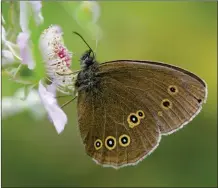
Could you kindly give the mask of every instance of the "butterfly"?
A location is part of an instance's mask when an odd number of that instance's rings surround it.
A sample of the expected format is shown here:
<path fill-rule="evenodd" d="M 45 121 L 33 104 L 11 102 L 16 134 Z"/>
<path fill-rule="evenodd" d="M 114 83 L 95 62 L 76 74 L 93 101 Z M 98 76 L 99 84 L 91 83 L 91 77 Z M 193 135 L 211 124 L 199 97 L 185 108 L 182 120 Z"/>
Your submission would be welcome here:
<path fill-rule="evenodd" d="M 118 168 L 130 165 L 135 165 L 156 149 L 161 139 L 161 135 L 168 135 L 180 129 L 194 118 L 200 111 L 207 98 L 207 87 L 205 82 L 200 78 L 194 74 L 181 68 L 171 65 L 159 62 L 132 60 L 120 60 L 110 61 L 99 64 L 96 60 L 95 55 L 91 48 L 85 52 L 80 59 L 81 69 L 78 73 L 75 82 L 75 88 L 78 94 L 77 101 L 78 124 L 82 140 L 87 154 L 98 164 L 109 167 Z M 82 39 L 88 45 L 82 37 L 77 33 Z"/>

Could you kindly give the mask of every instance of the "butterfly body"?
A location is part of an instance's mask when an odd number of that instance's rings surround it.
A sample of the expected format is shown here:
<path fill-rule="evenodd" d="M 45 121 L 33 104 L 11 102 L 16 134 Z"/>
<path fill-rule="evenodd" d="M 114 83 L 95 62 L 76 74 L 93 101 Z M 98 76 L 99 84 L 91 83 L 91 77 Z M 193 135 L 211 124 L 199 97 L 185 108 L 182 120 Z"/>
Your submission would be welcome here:
<path fill-rule="evenodd" d="M 118 168 L 129 165 L 134 165 L 143 159 L 157 147 L 162 135 L 170 134 L 181 128 L 195 117 L 201 111 L 202 103 L 206 101 L 207 91 L 206 85 L 204 81 L 192 73 L 180 68 L 162 63 L 145 61 L 123 60 L 112 61 L 100 64 L 96 62 L 95 58 L 90 55 L 90 50 L 81 57 L 81 65 L 82 69 L 78 75 L 75 83 L 75 87 L 78 92 L 78 99 L 77 103 L 79 128 L 86 152 L 90 156 L 100 165 Z"/>
<path fill-rule="evenodd" d="M 75 87 L 78 91 L 83 90 L 87 91 L 85 92 L 96 91 L 96 87 L 97 89 L 99 86 L 100 79 L 101 78 L 97 77 L 98 67 L 99 66 L 97 62 L 91 57 L 86 54 L 90 54 L 90 52 L 88 50 L 81 58 L 81 65 L 82 69 L 79 73 L 77 77 L 77 79 L 75 83 Z"/>

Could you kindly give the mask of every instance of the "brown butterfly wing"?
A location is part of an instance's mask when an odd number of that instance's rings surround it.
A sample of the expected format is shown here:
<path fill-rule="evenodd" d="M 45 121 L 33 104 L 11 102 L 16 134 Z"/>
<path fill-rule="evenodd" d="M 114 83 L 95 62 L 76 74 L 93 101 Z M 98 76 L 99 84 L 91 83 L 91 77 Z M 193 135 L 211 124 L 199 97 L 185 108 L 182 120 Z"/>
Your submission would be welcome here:
<path fill-rule="evenodd" d="M 206 83 L 201 79 L 192 73 L 180 68 L 174 66 L 156 62 L 124 60 L 117 61 L 113 61 L 104 63 L 99 66 L 100 72 L 99 70 L 98 76 L 106 78 L 118 83 L 131 92 L 134 93 L 136 98 L 142 101 L 143 105 L 149 110 L 159 127 L 162 134 L 169 134 L 181 128 L 195 117 L 200 112 L 202 105 L 202 103 L 206 101 L 207 91 Z"/>
<path fill-rule="evenodd" d="M 156 121 L 153 117 L 150 111 L 143 101 L 127 88 L 123 87 L 120 82 L 108 77 L 103 77 L 100 83 L 98 92 L 93 91 L 89 96 L 85 91 L 79 91 L 78 100 L 78 121 L 82 139 L 87 153 L 90 156 L 98 163 L 102 165 L 117 168 L 128 165 L 135 164 L 156 148 L 160 139 L 160 132 Z M 138 122 L 134 124 L 129 123 L 130 119 L 129 119 L 131 112 L 133 115 L 140 110 L 144 113 L 142 117 L 134 116 L 138 118 Z M 110 140 L 112 136 L 116 143 L 115 147 L 111 149 L 110 145 L 105 142 Z M 103 143 L 98 149 L 95 144 L 99 140 Z M 124 138 L 125 136 L 130 142 L 121 142 L 121 138 Z"/>

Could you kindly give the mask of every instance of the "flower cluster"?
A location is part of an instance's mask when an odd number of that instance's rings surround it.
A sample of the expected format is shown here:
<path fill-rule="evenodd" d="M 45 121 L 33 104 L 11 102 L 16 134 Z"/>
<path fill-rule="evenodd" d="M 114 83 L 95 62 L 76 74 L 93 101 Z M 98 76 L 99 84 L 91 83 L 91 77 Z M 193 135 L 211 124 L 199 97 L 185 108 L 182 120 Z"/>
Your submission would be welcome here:
<path fill-rule="evenodd" d="M 12 20 L 13 24 L 17 24 L 16 27 L 7 27 L 7 24 L 13 25 L 10 23 L 6 23 L 2 14 L 2 69 L 3 75 L 8 75 L 10 79 L 25 85 L 23 87 L 17 90 L 14 96 L 4 96 L 2 99 L 2 108 L 3 118 L 6 118 L 17 113 L 27 110 L 31 111 L 34 117 L 42 118 L 45 113 L 42 106 L 36 89 L 34 89 L 35 83 L 27 80 L 23 80 L 17 77 L 17 73 L 20 71 L 22 66 L 27 66 L 31 70 L 35 68 L 35 61 L 32 52 L 32 48 L 31 46 L 32 42 L 30 38 L 31 34 L 29 27 L 29 22 L 31 17 L 33 16 L 36 24 L 39 25 L 43 24 L 43 17 L 41 11 L 41 1 L 34 2 L 24 1 L 18 2 L 9 2 L 13 5 L 9 10 L 15 15 L 15 18 L 19 18 L 19 22 Z M 14 6 L 18 6 L 20 10 L 17 16 Z M 16 28 L 19 27 L 21 30 L 21 32 L 17 32 Z M 15 68 L 14 65 L 18 65 L 19 66 Z"/>
<path fill-rule="evenodd" d="M 39 49 L 41 52 L 42 57 L 46 74 L 45 78 L 39 78 L 34 82 L 22 81 L 20 83 L 29 85 L 22 88 L 12 97 L 3 97 L 3 119 L 9 116 L 24 110 L 29 110 L 33 113 L 42 112 L 35 116 L 42 117 L 46 112 L 50 120 L 53 124 L 58 134 L 62 132 L 67 122 L 67 117 L 63 110 L 59 107 L 56 96 L 57 91 L 67 95 L 76 96 L 74 85 L 78 72 L 71 70 L 71 68 L 73 53 L 68 50 L 64 43 L 63 36 L 63 32 L 60 26 L 56 25 L 52 25 L 42 32 L 39 39 Z M 41 12 L 42 6 L 41 1 L 21 1 L 16 3 L 20 6 L 19 19 L 19 24 L 21 31 L 20 33 L 6 31 L 4 25 L 2 27 L 2 44 L 3 48 L 2 53 L 2 65 L 7 67 L 14 63 L 20 63 L 17 69 L 13 70 L 11 75 L 17 83 L 18 80 L 16 76 L 22 66 L 26 66 L 30 70 L 37 68 L 37 63 L 43 63 L 41 62 L 34 62 L 37 60 L 34 57 L 31 36 L 34 31 L 29 28 L 30 17 L 33 17 L 35 21 L 36 26 L 43 24 L 44 18 Z M 98 39 L 100 28 L 97 24 L 100 12 L 100 8 L 97 2 L 93 1 L 83 1 L 78 4 L 75 13 L 75 19 L 80 26 L 86 31 L 91 31 L 95 34 L 96 42 Z M 11 38 L 10 33 L 16 33 L 15 41 L 7 40 Z M 11 110 L 13 107 L 14 102 L 17 106 L 16 110 Z M 38 85 L 38 92 L 33 88 Z M 2 16 L 2 23 L 6 24 L 4 19 Z M 3 71 L 7 72 L 6 67 Z"/>
<path fill-rule="evenodd" d="M 22 31 L 17 36 L 17 40 L 13 42 L 8 40 L 7 41 L 7 37 L 11 37 L 12 36 L 7 36 L 9 32 L 5 31 L 5 29 L 3 25 L 2 28 L 2 35 L 3 53 L 3 57 L 4 61 L 3 64 L 5 65 L 9 63 L 13 63 L 14 61 L 18 61 L 22 64 L 23 64 L 27 65 L 29 69 L 34 69 L 35 65 L 35 62 L 32 54 L 31 45 L 32 41 L 30 39 L 30 35 L 31 35 L 28 25 L 29 27 L 29 20 L 31 16 L 30 13 L 33 13 L 34 19 L 35 17 L 35 22 L 39 25 L 43 23 L 43 18 L 41 12 L 41 1 L 33 2 L 24 1 L 20 1 L 19 3 L 20 7 L 20 27 Z M 5 23 L 3 16 L 2 17 L 3 23 Z M 10 32 L 13 34 L 14 36 L 14 32 Z M 13 11 L 15 10 L 11 10 L 9 11 Z"/>

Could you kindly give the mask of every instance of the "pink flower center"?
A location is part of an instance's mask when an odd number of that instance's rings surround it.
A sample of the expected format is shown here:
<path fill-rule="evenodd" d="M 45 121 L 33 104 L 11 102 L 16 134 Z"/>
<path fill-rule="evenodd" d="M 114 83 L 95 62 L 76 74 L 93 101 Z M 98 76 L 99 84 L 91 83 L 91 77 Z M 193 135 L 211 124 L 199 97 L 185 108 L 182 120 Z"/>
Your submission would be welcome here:
<path fill-rule="evenodd" d="M 66 48 L 61 45 L 60 45 L 56 48 L 54 49 L 56 50 L 54 50 L 56 54 L 57 54 L 59 58 L 63 59 L 66 63 L 67 67 L 70 67 L 71 61 L 71 57 L 69 53 Z"/>

